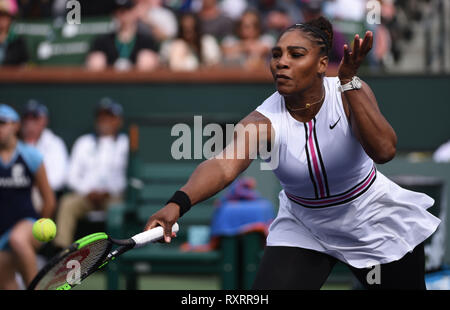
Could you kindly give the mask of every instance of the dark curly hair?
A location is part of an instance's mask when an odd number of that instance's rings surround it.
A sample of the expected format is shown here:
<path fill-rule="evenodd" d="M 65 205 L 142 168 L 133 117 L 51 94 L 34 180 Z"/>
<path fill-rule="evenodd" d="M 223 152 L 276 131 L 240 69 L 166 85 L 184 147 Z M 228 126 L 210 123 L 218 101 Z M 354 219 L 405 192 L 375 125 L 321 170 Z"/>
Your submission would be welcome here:
<path fill-rule="evenodd" d="M 283 33 L 290 31 L 298 30 L 308 35 L 314 43 L 315 42 L 321 49 L 321 54 L 329 56 L 328 55 L 332 47 L 333 37 L 333 29 L 332 25 L 329 20 L 322 16 L 317 18 L 306 23 L 298 24 L 293 25 L 286 29 Z"/>

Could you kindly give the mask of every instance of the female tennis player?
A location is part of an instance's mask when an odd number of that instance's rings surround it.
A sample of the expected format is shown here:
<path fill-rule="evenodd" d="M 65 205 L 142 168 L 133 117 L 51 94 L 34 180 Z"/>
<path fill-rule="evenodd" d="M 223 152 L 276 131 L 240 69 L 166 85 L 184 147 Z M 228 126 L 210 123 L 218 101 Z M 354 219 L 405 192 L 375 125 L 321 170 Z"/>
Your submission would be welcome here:
<path fill-rule="evenodd" d="M 397 139 L 393 129 L 381 113 L 371 88 L 357 77 L 358 68 L 372 47 L 373 35 L 369 30 L 362 39 L 355 34 L 352 51 L 344 44 L 344 55 L 338 70 L 338 77 L 325 77 L 332 40 L 332 26 L 326 18 L 321 17 L 308 23 L 293 25 L 282 34 L 272 50 L 271 68 L 277 91 L 240 122 L 244 125 L 257 124 L 259 143 L 266 142 L 276 146 L 271 152 L 278 151 L 280 164 L 273 171 L 279 179 L 283 189 L 279 195 L 279 213 L 270 227 L 265 250 L 253 288 L 258 289 L 320 289 L 337 261 L 344 262 L 367 289 L 425 289 L 425 265 L 423 241 L 435 231 L 441 221 L 425 210 L 433 205 L 433 199 L 424 194 L 403 189 L 378 172 L 374 163 L 381 164 L 389 161 L 395 156 Z M 183 187 L 175 193 L 165 206 L 148 219 L 147 229 L 160 225 L 165 228 L 165 241 L 170 242 L 172 224 L 193 205 L 210 197 L 224 188 L 251 164 L 251 153 L 256 151 L 244 136 L 234 135 L 235 146 L 244 139 L 248 147 L 243 150 L 234 150 L 235 155 L 245 151 L 245 160 L 238 156 L 222 159 L 216 157 L 200 164 Z M 223 153 L 231 152 L 227 145 Z"/>
<path fill-rule="evenodd" d="M 48 181 L 41 154 L 34 148 L 19 141 L 17 135 L 20 125 L 19 116 L 14 109 L 7 105 L 0 103 L 0 289 L 19 289 L 15 277 L 16 270 L 20 272 L 26 285 L 30 283 L 38 271 L 35 251 L 42 245 L 32 234 L 32 228 L 34 221 L 41 217 L 51 218 L 55 205 L 55 197 Z M 43 207 L 40 215 L 36 212 L 32 203 L 32 186 L 36 186 L 43 200 Z"/>

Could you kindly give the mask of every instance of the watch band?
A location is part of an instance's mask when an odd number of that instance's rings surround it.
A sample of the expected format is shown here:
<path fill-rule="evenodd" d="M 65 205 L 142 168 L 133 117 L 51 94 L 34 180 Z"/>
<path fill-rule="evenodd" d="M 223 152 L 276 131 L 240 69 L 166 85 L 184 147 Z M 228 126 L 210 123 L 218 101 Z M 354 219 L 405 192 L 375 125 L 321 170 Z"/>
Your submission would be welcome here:
<path fill-rule="evenodd" d="M 340 92 L 344 92 L 350 90 L 361 89 L 362 86 L 361 81 L 357 76 L 354 76 L 351 81 L 345 84 L 341 85 L 340 81 L 338 81 L 338 89 Z"/>

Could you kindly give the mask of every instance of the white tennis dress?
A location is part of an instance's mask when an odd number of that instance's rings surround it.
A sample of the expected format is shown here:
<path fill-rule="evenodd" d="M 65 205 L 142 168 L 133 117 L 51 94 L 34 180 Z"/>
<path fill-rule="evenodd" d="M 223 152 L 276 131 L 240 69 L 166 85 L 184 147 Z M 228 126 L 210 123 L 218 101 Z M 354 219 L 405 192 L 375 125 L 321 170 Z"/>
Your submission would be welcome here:
<path fill-rule="evenodd" d="M 337 89 L 338 77 L 333 78 L 324 78 L 325 100 L 318 114 L 310 121 L 305 123 L 295 120 L 286 109 L 283 96 L 276 92 L 262 103 L 256 110 L 269 119 L 275 131 L 275 139 L 279 147 L 279 165 L 274 171 L 283 188 L 279 195 L 279 212 L 270 227 L 267 242 L 267 246 L 283 246 L 307 248 L 328 254 L 356 268 L 365 268 L 398 260 L 431 235 L 438 227 L 440 220 L 426 210 L 434 204 L 434 200 L 425 194 L 404 189 L 391 181 L 378 171 L 373 161 L 366 153 L 352 132 L 343 107 L 341 95 Z"/>

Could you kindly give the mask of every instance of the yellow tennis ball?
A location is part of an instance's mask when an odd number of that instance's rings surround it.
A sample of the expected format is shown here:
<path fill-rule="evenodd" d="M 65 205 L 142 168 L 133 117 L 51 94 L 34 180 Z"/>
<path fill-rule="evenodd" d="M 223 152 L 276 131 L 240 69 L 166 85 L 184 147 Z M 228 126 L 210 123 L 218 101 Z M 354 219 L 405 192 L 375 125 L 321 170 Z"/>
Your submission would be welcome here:
<path fill-rule="evenodd" d="M 55 224 L 51 219 L 47 218 L 41 218 L 34 223 L 32 230 L 33 236 L 38 240 L 42 242 L 47 242 L 53 240 L 56 235 L 57 230 Z"/>

